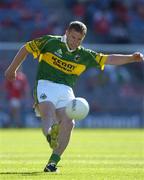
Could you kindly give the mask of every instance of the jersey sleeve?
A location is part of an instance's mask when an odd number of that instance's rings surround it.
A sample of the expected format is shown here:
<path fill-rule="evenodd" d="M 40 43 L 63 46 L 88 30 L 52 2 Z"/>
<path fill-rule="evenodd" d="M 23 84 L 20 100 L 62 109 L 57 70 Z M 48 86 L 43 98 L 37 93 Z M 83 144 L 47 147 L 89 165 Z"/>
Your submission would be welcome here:
<path fill-rule="evenodd" d="M 51 38 L 48 36 L 42 36 L 44 37 L 37 38 L 33 40 L 26 43 L 26 47 L 27 51 L 31 53 L 35 59 L 36 58 L 39 57 L 39 56 L 43 51 L 45 47 L 48 42 L 48 40 Z"/>
<path fill-rule="evenodd" d="M 89 52 L 92 58 L 92 61 L 91 66 L 96 67 L 94 66 L 101 68 L 99 69 L 104 70 L 105 63 L 108 57 L 108 55 L 106 54 L 100 53 L 94 52 L 96 51 L 89 50 Z"/>
<path fill-rule="evenodd" d="M 108 55 L 101 53 L 97 53 L 95 58 L 96 62 L 100 65 L 101 70 L 104 70 L 105 63 L 108 57 Z"/>

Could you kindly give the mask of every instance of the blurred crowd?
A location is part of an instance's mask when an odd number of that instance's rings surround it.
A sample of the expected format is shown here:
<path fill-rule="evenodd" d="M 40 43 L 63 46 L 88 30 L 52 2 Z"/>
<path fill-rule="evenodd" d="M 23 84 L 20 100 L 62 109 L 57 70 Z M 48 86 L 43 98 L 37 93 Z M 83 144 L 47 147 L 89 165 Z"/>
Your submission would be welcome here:
<path fill-rule="evenodd" d="M 144 43 L 144 0 L 104 0 L 47 0 L 7 0 L 0 0 L 0 41 L 19 41 L 23 42 L 42 35 L 45 34 L 63 34 L 64 31 L 68 22 L 72 20 L 80 20 L 84 22 L 88 27 L 88 35 L 85 41 L 92 43 Z M 9 34 L 9 36 L 6 35 Z"/>
<path fill-rule="evenodd" d="M 141 68 L 136 64 L 132 64 L 127 66 L 106 66 L 104 72 L 98 71 L 97 71 L 93 68 L 88 71 L 83 75 L 78 83 L 78 86 L 76 86 L 76 90 L 77 94 L 86 98 L 90 104 L 91 108 L 91 114 L 100 113 L 108 113 L 113 114 L 117 113 L 126 114 L 142 114 L 144 111 L 144 84 L 143 86 L 144 76 L 142 66 Z M 136 69 L 137 67 L 139 70 L 139 74 L 138 72 L 137 74 L 135 70 L 132 69 Z"/>

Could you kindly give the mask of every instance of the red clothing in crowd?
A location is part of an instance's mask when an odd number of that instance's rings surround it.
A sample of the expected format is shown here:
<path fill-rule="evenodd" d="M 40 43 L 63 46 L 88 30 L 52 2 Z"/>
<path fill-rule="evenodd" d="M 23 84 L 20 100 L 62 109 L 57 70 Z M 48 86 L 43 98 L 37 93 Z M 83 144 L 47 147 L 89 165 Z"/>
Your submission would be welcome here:
<path fill-rule="evenodd" d="M 13 81 L 6 81 L 5 87 L 6 87 L 7 94 L 9 99 L 15 98 L 17 99 L 21 99 L 25 94 L 28 89 L 28 84 L 27 79 L 24 73 L 20 72 L 18 72 L 16 76 L 16 79 Z"/>

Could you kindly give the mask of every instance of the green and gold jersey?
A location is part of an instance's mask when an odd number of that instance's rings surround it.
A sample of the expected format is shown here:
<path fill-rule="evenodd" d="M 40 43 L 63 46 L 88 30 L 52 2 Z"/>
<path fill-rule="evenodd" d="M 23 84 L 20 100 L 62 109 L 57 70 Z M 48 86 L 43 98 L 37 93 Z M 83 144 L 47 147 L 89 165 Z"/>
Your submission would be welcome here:
<path fill-rule="evenodd" d="M 74 86 L 77 79 L 80 75 L 82 73 L 88 69 L 89 68 L 94 67 L 99 68 L 103 70 L 104 69 L 104 65 L 107 58 L 107 55 L 106 55 L 92 51 L 81 46 L 80 46 L 74 51 L 73 52 L 68 50 L 67 45 L 64 39 L 64 36 L 55 36 L 47 35 L 40 38 L 35 39 L 26 43 L 26 48 L 29 52 L 33 54 L 34 58 L 37 58 L 39 61 L 37 76 L 37 80 L 43 79 L 44 80 L 49 80 L 58 83 L 67 85 L 72 87 Z"/>

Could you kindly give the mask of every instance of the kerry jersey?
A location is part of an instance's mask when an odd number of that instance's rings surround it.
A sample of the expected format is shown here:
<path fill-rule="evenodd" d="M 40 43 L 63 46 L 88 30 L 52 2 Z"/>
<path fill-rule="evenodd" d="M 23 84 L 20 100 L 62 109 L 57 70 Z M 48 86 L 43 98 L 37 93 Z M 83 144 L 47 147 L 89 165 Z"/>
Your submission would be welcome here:
<path fill-rule="evenodd" d="M 26 43 L 26 48 L 29 52 L 33 54 L 34 58 L 37 58 L 39 61 L 37 75 L 36 79 L 38 80 L 42 79 L 45 80 L 49 80 L 53 82 L 67 85 L 71 87 L 73 87 L 74 86 L 77 79 L 81 74 L 89 68 L 94 67 L 99 68 L 103 70 L 104 69 L 104 65 L 107 58 L 107 55 L 105 55 L 101 53 L 97 53 L 93 51 L 80 46 L 74 51 L 72 52 L 68 50 L 65 38 L 65 36 L 57 36 L 45 35 L 45 36 L 35 39 Z"/>

